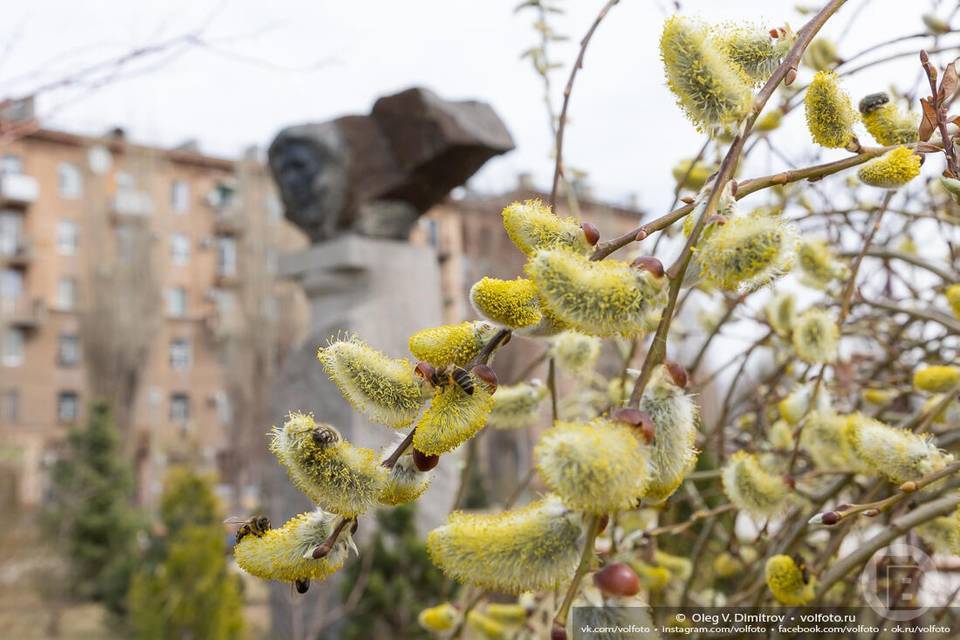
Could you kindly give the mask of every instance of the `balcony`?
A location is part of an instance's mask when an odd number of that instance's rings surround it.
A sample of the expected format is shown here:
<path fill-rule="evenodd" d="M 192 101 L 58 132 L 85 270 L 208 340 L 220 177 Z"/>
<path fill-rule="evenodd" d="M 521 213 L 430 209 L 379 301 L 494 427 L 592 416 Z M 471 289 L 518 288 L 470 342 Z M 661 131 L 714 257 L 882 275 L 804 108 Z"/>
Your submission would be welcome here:
<path fill-rule="evenodd" d="M 0 202 L 4 205 L 13 205 L 26 206 L 35 202 L 39 193 L 37 181 L 34 177 L 21 174 L 5 174 L 0 176 Z"/>
<path fill-rule="evenodd" d="M 153 211 L 153 202 L 148 193 L 139 191 L 129 190 L 120 190 L 114 196 L 112 209 L 114 216 L 125 218 L 143 219 L 149 217 Z"/>
<path fill-rule="evenodd" d="M 30 263 L 34 256 L 32 244 L 27 240 L 23 238 L 15 238 L 9 241 L 4 238 L 0 240 L 0 263 L 13 268 L 24 268 Z"/>
<path fill-rule="evenodd" d="M 240 212 L 237 207 L 232 206 L 228 206 L 223 208 L 216 208 L 214 218 L 214 233 L 221 235 L 237 235 L 243 232 L 244 226 L 244 221 Z"/>
<path fill-rule="evenodd" d="M 23 329 L 36 329 L 42 324 L 46 316 L 46 306 L 41 298 L 29 298 L 24 295 L 14 299 L 6 299 L 0 300 L 0 318 L 11 326 Z"/>

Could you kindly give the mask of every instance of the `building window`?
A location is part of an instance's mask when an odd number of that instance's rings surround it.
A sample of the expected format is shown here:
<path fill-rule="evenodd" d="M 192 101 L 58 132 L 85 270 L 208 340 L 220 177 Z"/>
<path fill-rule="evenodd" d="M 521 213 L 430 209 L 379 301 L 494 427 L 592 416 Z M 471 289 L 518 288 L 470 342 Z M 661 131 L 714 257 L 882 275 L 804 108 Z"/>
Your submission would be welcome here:
<path fill-rule="evenodd" d="M 217 274 L 221 276 L 231 277 L 236 275 L 237 265 L 236 243 L 234 238 L 225 236 L 219 236 L 216 241 L 217 247 Z"/>
<path fill-rule="evenodd" d="M 188 264 L 190 255 L 191 245 L 190 239 L 188 235 L 177 233 L 171 234 L 171 259 L 173 264 L 179 266 L 184 266 Z"/>
<path fill-rule="evenodd" d="M 65 163 L 61 163 L 58 167 L 58 187 L 60 195 L 65 198 L 75 199 L 81 197 L 83 189 L 83 179 L 79 168 L 73 164 Z"/>
<path fill-rule="evenodd" d="M 169 355 L 171 369 L 183 371 L 190 368 L 192 361 L 192 347 L 191 343 L 188 339 L 178 338 L 171 341 Z"/>
<path fill-rule="evenodd" d="M 77 393 L 72 391 L 62 391 L 58 393 L 57 402 L 57 414 L 59 423 L 72 423 L 77 420 L 79 412 L 79 399 Z"/>
<path fill-rule="evenodd" d="M 218 419 L 221 424 L 230 424 L 233 420 L 233 413 L 232 406 L 229 395 L 224 391 L 221 390 L 214 393 L 214 400 Z"/>
<path fill-rule="evenodd" d="M 62 255 L 75 255 L 78 249 L 79 235 L 79 226 L 75 221 L 63 220 L 58 223 L 57 232 L 57 240 L 58 252 Z"/>
<path fill-rule="evenodd" d="M 19 253 L 23 244 L 23 215 L 15 211 L 0 211 L 0 254 L 7 256 L 14 256 Z"/>
<path fill-rule="evenodd" d="M 177 180 L 172 183 L 171 190 L 171 206 L 174 212 L 179 213 L 185 213 L 189 211 L 190 205 L 190 187 L 189 183 L 183 180 Z"/>
<path fill-rule="evenodd" d="M 0 304 L 4 311 L 13 311 L 17 304 L 23 294 L 23 273 L 15 269 L 4 269 L 0 274 Z"/>
<path fill-rule="evenodd" d="M 77 304 L 77 280 L 71 277 L 63 277 L 58 281 L 57 294 L 57 305 L 60 310 L 72 310 L 76 308 Z"/>
<path fill-rule="evenodd" d="M 58 349 L 58 361 L 61 366 L 76 366 L 80 360 L 80 340 L 78 335 L 74 334 L 62 334 L 59 336 Z"/>
<path fill-rule="evenodd" d="M 7 424 L 15 424 L 19 422 L 19 391 L 15 389 L 6 389 L 0 397 L 0 422 Z"/>
<path fill-rule="evenodd" d="M 22 365 L 24 360 L 24 333 L 21 329 L 11 328 L 7 328 L 3 334 L 2 353 L 2 361 L 4 366 L 11 367 L 16 367 Z"/>
<path fill-rule="evenodd" d="M 8 154 L 0 157 L 0 175 L 18 175 L 22 173 L 23 167 L 23 162 L 21 157 L 12 154 Z"/>
<path fill-rule="evenodd" d="M 187 292 L 185 288 L 179 287 L 174 287 L 167 290 L 167 301 L 168 315 L 175 317 L 184 317 L 187 313 Z"/>
<path fill-rule="evenodd" d="M 190 400 L 188 395 L 183 393 L 175 393 L 170 395 L 170 421 L 179 424 L 184 424 L 188 422 L 190 418 Z"/>

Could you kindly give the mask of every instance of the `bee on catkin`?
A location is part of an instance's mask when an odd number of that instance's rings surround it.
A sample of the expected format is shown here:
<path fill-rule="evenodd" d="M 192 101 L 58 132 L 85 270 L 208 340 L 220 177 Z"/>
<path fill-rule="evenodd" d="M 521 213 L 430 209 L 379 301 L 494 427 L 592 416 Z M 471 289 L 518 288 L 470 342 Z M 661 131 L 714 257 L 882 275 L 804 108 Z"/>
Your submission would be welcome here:
<path fill-rule="evenodd" d="M 443 325 L 422 330 L 409 337 L 408 345 L 411 352 L 417 359 L 428 363 L 438 369 L 450 365 L 463 367 L 472 360 L 495 333 L 497 328 L 484 321 L 470 321 L 451 325 Z"/>
<path fill-rule="evenodd" d="M 542 317 L 539 305 L 536 285 L 530 280 L 522 278 L 506 280 L 485 277 L 472 286 L 469 295 L 471 304 L 478 314 L 495 324 L 505 328 L 516 329 L 527 327 L 539 323 Z"/>
<path fill-rule="evenodd" d="M 354 517 L 366 511 L 378 498 L 388 480 L 388 470 L 382 467 L 374 450 L 354 446 L 342 438 L 335 428 L 327 424 L 314 422 L 313 416 L 292 412 L 282 429 L 273 428 L 270 449 L 288 472 L 291 481 L 319 507 L 345 517 Z"/>
<path fill-rule="evenodd" d="M 769 517 L 780 513 L 786 505 L 790 494 L 790 489 L 782 477 L 773 474 L 764 469 L 756 455 L 739 450 L 728 461 L 724 467 L 721 475 L 724 492 L 733 504 L 739 509 L 756 517 Z"/>
<path fill-rule="evenodd" d="M 382 504 L 394 506 L 411 502 L 417 499 L 429 488 L 433 474 L 431 470 L 421 471 L 415 463 L 413 448 L 408 447 L 404 454 L 399 457 L 391 469 L 377 500 Z M 381 462 L 386 459 L 404 437 L 398 437 L 397 442 L 383 451 Z"/>
<path fill-rule="evenodd" d="M 921 157 L 907 147 L 903 146 L 892 150 L 884 155 L 865 164 L 858 172 L 859 179 L 865 184 L 890 190 L 896 189 L 908 183 L 920 174 L 921 162 Z"/>
<path fill-rule="evenodd" d="M 798 236 L 796 228 L 779 217 L 759 214 L 753 212 L 743 215 L 736 215 L 717 226 L 706 238 L 702 239 L 697 249 L 697 258 L 702 274 L 709 282 L 726 290 L 746 292 L 752 291 L 772 281 L 792 268 Z"/>
<path fill-rule="evenodd" d="M 766 82 L 778 67 L 795 40 L 793 33 L 784 33 L 773 39 L 769 30 L 757 26 L 726 24 L 713 28 L 713 43 L 726 59 L 748 77 L 754 86 L 759 86 Z"/>
<path fill-rule="evenodd" d="M 603 337 L 615 335 L 634 336 L 655 326 L 666 301 L 665 277 L 617 260 L 591 261 L 586 257 L 565 249 L 540 250 L 527 264 L 526 269 L 540 291 L 542 305 L 563 322 L 580 332 Z"/>
<path fill-rule="evenodd" d="M 259 536 L 253 535 L 244 536 L 233 548 L 234 556 L 239 567 L 249 574 L 262 579 L 308 584 L 312 580 L 323 580 L 343 566 L 350 550 L 356 551 L 349 528 L 342 531 L 330 552 L 320 559 L 313 559 L 313 550 L 324 543 L 334 530 L 339 517 L 319 509 L 293 517 L 280 528 L 269 529 Z"/>
<path fill-rule="evenodd" d="M 809 86 L 804 101 L 808 129 L 814 142 L 821 146 L 829 148 L 843 148 L 855 143 L 854 126 L 857 120 L 857 115 L 847 94 L 839 87 L 837 75 L 833 72 L 819 71 Z"/>
<path fill-rule="evenodd" d="M 919 435 L 905 429 L 893 427 L 859 414 L 854 414 L 849 417 L 844 427 L 844 434 L 853 456 L 857 458 L 861 471 L 870 475 L 887 477 L 891 482 L 898 484 L 937 472 L 953 461 L 953 456 L 940 450 L 929 435 Z"/>
<path fill-rule="evenodd" d="M 413 444 L 416 449 L 428 455 L 438 455 L 453 450 L 472 437 L 484 427 L 493 407 L 493 396 L 486 386 L 472 373 L 467 373 L 472 384 L 473 392 L 468 394 L 461 385 L 450 382 L 436 387 L 432 399 L 417 421 Z"/>
<path fill-rule="evenodd" d="M 643 493 L 650 476 L 649 448 L 642 441 L 637 429 L 622 423 L 599 419 L 589 424 L 559 423 L 544 433 L 534 451 L 536 466 L 546 485 L 562 499 L 570 508 L 598 515 L 632 508 Z"/>
<path fill-rule="evenodd" d="M 565 331 L 552 338 L 550 342 L 549 354 L 561 370 L 571 374 L 585 374 L 592 371 L 600 352 L 601 342 L 598 338 L 573 331 Z"/>
<path fill-rule="evenodd" d="M 711 39 L 708 27 L 693 20 L 675 15 L 666 21 L 660 38 L 660 50 L 668 86 L 676 96 L 678 105 L 699 130 L 713 133 L 737 123 L 749 113 L 753 99 L 751 81 L 744 72 L 729 61 Z"/>
<path fill-rule="evenodd" d="M 797 318 L 793 326 L 792 341 L 795 352 L 800 359 L 808 363 L 827 363 L 832 362 L 836 359 L 839 340 L 839 329 L 836 322 L 831 313 L 818 307 L 814 307 L 806 311 Z"/>
<path fill-rule="evenodd" d="M 347 339 L 338 339 L 330 342 L 328 346 L 319 350 L 317 356 L 331 380 L 336 384 L 344 396 L 354 408 L 374 422 L 396 428 L 408 426 L 416 416 L 423 401 L 421 387 L 413 372 L 413 366 L 405 359 L 392 359 L 371 348 L 354 335 Z"/>
<path fill-rule="evenodd" d="M 543 591 L 557 588 L 568 583 L 575 571 L 579 561 L 584 530 L 581 515 L 569 510 L 556 496 L 549 496 L 523 507 L 496 514 L 473 514 L 458 512 L 450 514 L 447 524 L 431 531 L 427 538 L 427 549 L 432 561 L 450 577 L 460 583 L 499 592 L 516 594 L 525 591 Z"/>
<path fill-rule="evenodd" d="M 815 595 L 815 580 L 810 577 L 803 566 L 799 565 L 792 557 L 785 555 L 777 555 L 772 557 L 766 562 L 765 575 L 767 585 L 775 599 L 782 604 L 790 606 L 797 606 L 809 603 Z"/>
<path fill-rule="evenodd" d="M 521 429 L 529 427 L 535 424 L 540 414 L 540 405 L 546 396 L 547 390 L 539 380 L 535 380 L 528 383 L 521 383 L 499 387 L 493 398 L 493 408 L 488 418 L 488 425 L 498 429 Z"/>
<path fill-rule="evenodd" d="M 588 253 L 592 248 L 592 244 L 588 241 L 580 222 L 570 217 L 559 217 L 539 200 L 528 200 L 522 203 L 516 202 L 503 209 L 502 214 L 504 228 L 512 242 L 526 255 L 533 256 L 538 250 L 560 246 L 579 253 Z"/>
<path fill-rule="evenodd" d="M 918 390 L 936 393 L 944 393 L 950 390 L 955 386 L 960 383 L 960 367 L 952 366 L 938 365 L 936 366 L 927 366 L 914 372 L 913 381 L 913 386 Z"/>
<path fill-rule="evenodd" d="M 918 141 L 918 121 L 915 116 L 902 114 L 896 104 L 892 103 L 886 93 L 881 92 L 866 96 L 859 102 L 859 110 L 865 127 L 877 143 L 886 146 L 909 144 Z"/>
<path fill-rule="evenodd" d="M 820 240 L 807 240 L 799 243 L 797 252 L 799 265 L 803 273 L 802 282 L 809 287 L 824 290 L 832 281 L 847 278 L 848 272 L 846 266 L 838 261 L 826 243 Z"/>
<path fill-rule="evenodd" d="M 698 453 L 695 444 L 697 433 L 697 408 L 693 400 L 676 381 L 666 365 L 660 365 L 654 371 L 641 399 L 639 408 L 649 416 L 654 426 L 654 437 L 650 452 L 652 473 L 643 495 L 645 500 L 656 503 L 664 501 L 673 494 L 696 464 Z"/>

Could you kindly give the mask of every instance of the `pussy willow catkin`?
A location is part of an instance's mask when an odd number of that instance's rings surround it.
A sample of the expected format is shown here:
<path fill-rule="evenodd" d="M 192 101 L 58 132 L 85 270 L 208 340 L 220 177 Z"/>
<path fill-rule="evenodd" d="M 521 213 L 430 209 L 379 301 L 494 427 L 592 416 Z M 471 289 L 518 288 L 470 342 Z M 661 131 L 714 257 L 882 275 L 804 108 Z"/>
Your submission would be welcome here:
<path fill-rule="evenodd" d="M 960 318 L 960 284 L 955 284 L 947 287 L 945 294 L 948 303 L 954 314 L 958 318 Z"/>
<path fill-rule="evenodd" d="M 643 496 L 646 501 L 661 502 L 673 494 L 696 463 L 698 454 L 695 444 L 697 433 L 697 409 L 692 398 L 674 383 L 665 366 L 661 365 L 654 371 L 641 399 L 639 408 L 651 418 L 655 429 L 651 455 L 652 474 Z"/>
<path fill-rule="evenodd" d="M 860 463 L 853 454 L 851 444 L 845 436 L 845 425 L 848 417 L 838 415 L 830 411 L 813 411 L 808 415 L 801 434 L 801 443 L 814 462 L 817 468 L 822 470 L 855 471 L 859 469 Z"/>
<path fill-rule="evenodd" d="M 722 472 L 723 489 L 729 499 L 739 509 L 757 517 L 768 517 L 779 513 L 786 505 L 790 489 L 781 476 L 772 474 L 764 469 L 756 455 L 739 450 L 729 459 Z"/>
<path fill-rule="evenodd" d="M 750 25 L 722 24 L 711 29 L 713 43 L 726 59 L 747 76 L 754 86 L 761 85 L 768 80 L 780 64 L 784 55 L 788 52 L 794 41 L 792 34 L 781 37 L 772 38 L 768 29 Z"/>
<path fill-rule="evenodd" d="M 536 466 L 545 484 L 563 500 L 570 508 L 598 515 L 632 508 L 643 494 L 650 476 L 649 448 L 641 439 L 638 430 L 625 424 L 604 420 L 596 420 L 590 424 L 558 423 L 544 433 L 534 451 Z"/>
<path fill-rule="evenodd" d="M 368 417 L 371 421 L 400 429 L 410 424 L 416 416 L 423 401 L 420 384 L 414 373 L 413 365 L 407 359 L 392 359 L 373 349 L 354 336 L 347 339 L 332 340 L 327 347 L 319 349 L 317 356 L 331 380 L 335 383 L 353 408 Z"/>
<path fill-rule="evenodd" d="M 765 569 L 765 576 L 767 585 L 775 599 L 782 604 L 790 606 L 797 606 L 806 604 L 812 600 L 815 594 L 815 582 L 811 579 L 805 581 L 803 572 L 792 557 L 785 555 L 775 555 L 768 560 Z"/>
<path fill-rule="evenodd" d="M 764 308 L 765 317 L 773 330 L 779 335 L 784 337 L 788 336 L 792 330 L 794 320 L 796 316 L 796 296 L 790 292 L 780 292 L 773 296 Z"/>
<path fill-rule="evenodd" d="M 279 461 L 287 470 L 292 482 L 321 508 L 346 517 L 353 517 L 366 511 L 380 496 L 388 480 L 388 470 L 381 465 L 375 451 L 356 447 L 344 440 L 337 430 L 328 424 L 316 423 L 311 415 L 292 413 L 281 429 L 274 428 L 270 448 Z"/>
<path fill-rule="evenodd" d="M 416 449 L 429 455 L 438 455 L 455 449 L 482 429 L 485 425 L 494 403 L 492 395 L 480 381 L 471 373 L 474 388 L 472 394 L 468 394 L 457 384 L 451 382 L 435 389 L 432 400 L 417 422 L 413 443 Z"/>
<path fill-rule="evenodd" d="M 914 372 L 913 381 L 914 387 L 919 390 L 935 393 L 943 393 L 948 391 L 960 383 L 960 367 L 940 365 L 922 367 Z"/>
<path fill-rule="evenodd" d="M 489 323 L 481 321 L 472 321 L 440 326 L 422 330 L 409 337 L 408 345 L 411 352 L 418 360 L 425 361 L 438 369 L 451 364 L 463 367 L 481 351 L 483 347 L 496 332 L 496 328 Z"/>
<path fill-rule="evenodd" d="M 253 576 L 264 579 L 288 582 L 324 579 L 342 567 L 347 558 L 350 549 L 355 549 L 350 532 L 343 530 L 332 549 L 325 557 L 318 559 L 312 557 L 313 550 L 324 542 L 332 532 L 339 517 L 318 509 L 296 516 L 277 529 L 270 529 L 261 535 L 246 535 L 234 546 L 233 553 L 239 567 Z"/>
<path fill-rule="evenodd" d="M 917 527 L 916 531 L 921 538 L 932 546 L 935 552 L 947 555 L 960 555 L 960 507 L 951 514 L 937 518 Z"/>
<path fill-rule="evenodd" d="M 540 414 L 540 406 L 547 393 L 545 386 L 537 380 L 527 383 L 499 386 L 493 398 L 494 402 L 492 410 L 488 418 L 488 424 L 494 428 L 503 429 L 520 429 L 530 427 L 536 423 Z"/>
<path fill-rule="evenodd" d="M 442 604 L 427 608 L 421 611 L 418 616 L 418 623 L 425 629 L 432 632 L 440 633 L 452 630 L 455 626 L 460 618 L 460 613 L 456 607 L 449 603 L 442 603 Z"/>
<path fill-rule="evenodd" d="M 418 470 L 413 458 L 413 450 L 409 448 L 399 458 L 392 468 L 378 496 L 378 501 L 382 504 L 394 506 L 411 502 L 420 497 L 429 487 L 433 475 L 432 471 L 422 471 Z M 403 438 L 399 436 L 397 440 L 391 447 L 386 448 L 381 457 L 386 459 Z"/>
<path fill-rule="evenodd" d="M 581 540 L 583 535 L 582 517 L 564 506 L 556 496 L 549 496 L 523 507 L 496 514 L 472 514 L 457 512 L 451 514 L 447 524 L 430 532 L 427 539 L 427 550 L 433 562 L 452 578 L 461 583 L 505 593 L 517 593 L 528 590 L 535 591 L 558 588 L 570 581 L 579 561 Z"/>
<path fill-rule="evenodd" d="M 609 336 L 616 335 L 633 336 L 656 326 L 666 298 L 665 277 L 659 277 L 618 260 L 591 261 L 585 256 L 563 249 L 539 251 L 528 263 L 526 269 L 540 291 L 542 305 L 550 310 L 552 314 L 578 331 L 595 336 Z"/>
<path fill-rule="evenodd" d="M 835 319 L 831 313 L 815 306 L 797 317 L 793 325 L 792 340 L 795 352 L 799 358 L 808 363 L 829 363 L 836 359 L 839 340 L 839 329 Z"/>
<path fill-rule="evenodd" d="M 587 240 L 579 222 L 575 218 L 557 216 L 539 200 L 529 200 L 511 204 L 502 211 L 503 225 L 509 237 L 522 252 L 532 257 L 538 250 L 560 246 L 579 253 L 588 253 L 592 247 Z"/>
<path fill-rule="evenodd" d="M 593 370 L 600 352 L 601 340 L 595 337 L 586 335 L 575 331 L 565 331 L 553 337 L 550 341 L 549 355 L 553 358 L 557 366 L 564 372 L 574 374 L 586 374 Z"/>
<path fill-rule="evenodd" d="M 728 290 L 751 291 L 770 282 L 792 268 L 798 235 L 794 226 L 778 217 L 752 212 L 747 214 L 737 215 L 718 225 L 700 243 L 697 249 L 697 259 L 704 277 L 711 283 Z"/>
<path fill-rule="evenodd" d="M 815 391 L 814 384 L 804 384 L 791 391 L 785 398 L 778 403 L 777 407 L 782 418 L 792 425 L 797 424 L 807 412 L 812 410 L 821 411 L 829 411 L 831 402 L 829 392 L 821 387 Z M 814 399 L 815 394 L 815 406 L 811 408 L 811 403 Z"/>
<path fill-rule="evenodd" d="M 803 274 L 802 282 L 812 288 L 825 289 L 833 280 L 844 279 L 848 276 L 848 271 L 845 265 L 839 262 L 825 242 L 821 240 L 806 240 L 799 243 L 797 252 L 799 265 Z"/>
<path fill-rule="evenodd" d="M 885 93 L 875 93 L 864 97 L 859 104 L 859 108 L 863 122 L 867 130 L 878 143 L 885 146 L 908 144 L 918 141 L 918 120 L 915 116 L 902 114 L 896 104 L 891 102 L 889 96 Z"/>
<path fill-rule="evenodd" d="M 539 305 L 536 285 L 530 280 L 523 278 L 505 280 L 485 277 L 472 286 L 469 296 L 472 307 L 484 318 L 500 326 L 513 329 L 523 328 L 539 323 L 542 317 Z"/>
<path fill-rule="evenodd" d="M 954 460 L 953 456 L 942 451 L 938 448 L 929 435 L 919 435 L 907 430 L 890 426 L 860 414 L 854 414 L 849 417 L 844 427 L 844 435 L 852 453 L 860 463 L 862 471 L 871 475 L 887 477 L 891 482 L 899 484 L 909 480 L 915 480 L 940 470 Z"/>
<path fill-rule="evenodd" d="M 829 148 L 844 148 L 854 141 L 854 126 L 858 118 L 848 95 L 839 87 L 837 75 L 833 72 L 819 71 L 809 86 L 804 101 L 808 129 L 814 142 L 821 146 Z"/>
<path fill-rule="evenodd" d="M 920 174 L 921 158 L 908 147 L 899 147 L 892 150 L 881 157 L 873 160 L 864 165 L 858 172 L 859 179 L 865 184 L 886 189 L 896 189 L 908 183 Z"/>
<path fill-rule="evenodd" d="M 686 159 L 677 163 L 672 170 L 672 174 L 677 183 L 688 190 L 699 191 L 706 183 L 708 178 L 717 171 L 719 167 L 702 161 L 694 161 Z"/>

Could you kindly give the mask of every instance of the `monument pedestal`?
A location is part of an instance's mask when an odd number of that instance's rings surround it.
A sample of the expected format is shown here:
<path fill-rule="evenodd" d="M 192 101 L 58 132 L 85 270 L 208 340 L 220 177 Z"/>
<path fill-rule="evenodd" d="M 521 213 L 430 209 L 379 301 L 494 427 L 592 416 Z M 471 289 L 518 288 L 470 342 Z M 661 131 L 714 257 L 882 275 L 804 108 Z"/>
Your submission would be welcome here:
<path fill-rule="evenodd" d="M 356 334 L 368 344 L 392 357 L 410 357 L 407 341 L 412 332 L 442 323 L 440 275 L 435 253 L 431 248 L 413 246 L 405 242 L 348 234 L 281 258 L 280 274 L 300 283 L 308 300 L 310 311 L 308 338 L 288 356 L 276 378 L 273 393 L 273 421 L 280 426 L 290 411 L 312 412 L 317 420 L 334 425 L 352 444 L 379 450 L 396 443 L 396 430 L 371 423 L 354 411 L 325 373 L 316 357 L 317 349 L 337 334 Z M 272 638 L 300 640 L 335 606 L 340 596 L 336 576 L 327 582 L 313 585 L 305 596 L 293 595 L 288 585 L 275 585 L 271 592 Z M 423 532 L 444 521 L 454 498 L 459 478 L 459 455 L 444 455 L 429 490 L 418 500 L 417 523 Z M 306 497 L 290 483 L 283 468 L 273 460 L 268 464 L 266 505 L 275 527 L 298 513 L 315 508 Z M 360 540 L 373 524 L 372 513 L 360 518 Z"/>

